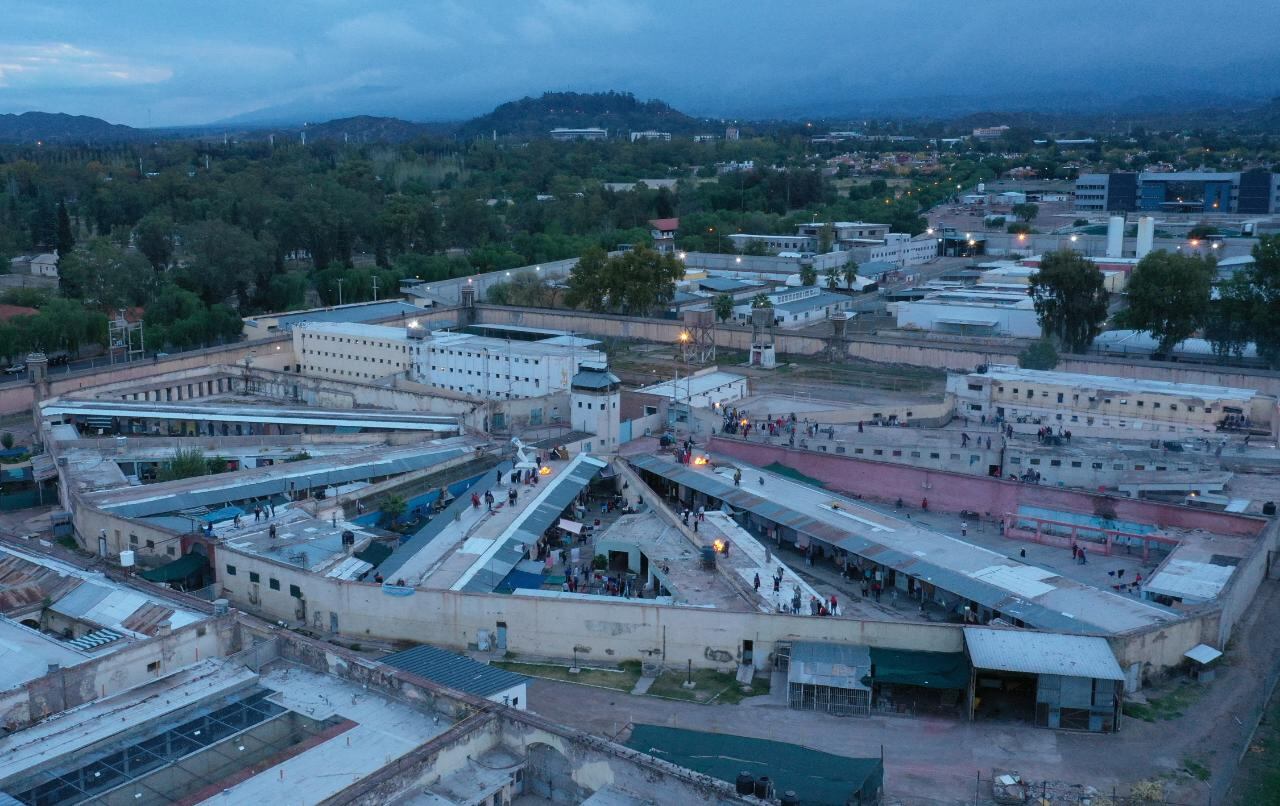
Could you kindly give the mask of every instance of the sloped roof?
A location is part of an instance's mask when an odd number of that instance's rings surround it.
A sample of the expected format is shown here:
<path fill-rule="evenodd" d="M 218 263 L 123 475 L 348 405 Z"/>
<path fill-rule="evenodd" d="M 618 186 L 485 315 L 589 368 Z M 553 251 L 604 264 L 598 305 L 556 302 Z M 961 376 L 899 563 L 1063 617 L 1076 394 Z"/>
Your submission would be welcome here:
<path fill-rule="evenodd" d="M 528 678 L 522 675 L 476 661 L 468 657 L 428 645 L 422 645 L 381 658 L 380 662 L 406 671 L 428 680 L 450 688 L 483 697 L 488 697 L 527 682 Z"/>
<path fill-rule="evenodd" d="M 1100 637 L 1037 632 L 1022 630 L 966 627 L 964 631 L 966 644 L 973 667 L 980 669 L 1113 680 L 1124 680 L 1124 675 L 1107 641 Z"/>

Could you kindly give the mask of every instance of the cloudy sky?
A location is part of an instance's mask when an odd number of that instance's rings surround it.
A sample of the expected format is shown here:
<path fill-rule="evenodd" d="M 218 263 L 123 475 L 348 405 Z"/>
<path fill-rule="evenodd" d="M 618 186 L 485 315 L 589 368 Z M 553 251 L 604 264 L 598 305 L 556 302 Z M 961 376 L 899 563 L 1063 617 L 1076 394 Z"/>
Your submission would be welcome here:
<path fill-rule="evenodd" d="M 387 114 L 421 120 L 461 118 L 484 112 L 504 101 L 549 90 L 628 90 L 643 98 L 661 98 L 692 114 L 723 116 L 845 114 L 898 102 L 919 105 L 935 98 L 966 98 L 981 105 L 1029 108 L 1060 92 L 1082 104 L 1117 102 L 1135 94 L 1196 99 L 1280 96 L 1280 3 L 1237 0 L 820 0 L 407 0 L 400 2 L 320 0 L 0 0 L 0 112 L 63 111 L 139 126 L 199 124 L 234 118 L 317 120 L 349 114 Z"/>

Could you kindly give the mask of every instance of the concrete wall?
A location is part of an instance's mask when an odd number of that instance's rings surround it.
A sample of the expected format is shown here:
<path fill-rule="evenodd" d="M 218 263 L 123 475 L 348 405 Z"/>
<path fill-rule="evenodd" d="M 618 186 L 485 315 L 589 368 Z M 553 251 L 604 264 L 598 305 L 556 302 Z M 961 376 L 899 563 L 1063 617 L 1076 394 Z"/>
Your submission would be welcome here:
<path fill-rule="evenodd" d="M 891 502 L 900 497 L 917 506 L 921 497 L 928 497 L 930 509 L 955 512 L 976 508 L 995 519 L 1023 504 L 1092 515 L 1100 505 L 1113 509 L 1116 518 L 1163 526 L 1205 530 L 1225 535 L 1258 536 L 1267 525 L 1265 519 L 1144 500 L 1113 497 L 963 474 L 898 465 L 847 456 L 837 456 L 717 437 L 711 441 L 710 449 L 761 467 L 776 461 L 825 482 L 831 489 Z"/>
<path fill-rule="evenodd" d="M 82 664 L 64 668 L 0 694 L 0 719 L 8 732 L 23 728 L 52 714 L 93 701 L 158 678 L 203 659 L 224 654 L 232 647 L 234 616 L 224 616 L 185 626 L 167 635 L 141 641 L 101 655 Z M 156 662 L 160 663 L 155 671 L 148 671 L 148 665 Z"/>
<path fill-rule="evenodd" d="M 955 652 L 963 646 L 960 626 L 782 615 L 664 606 L 637 600 L 585 604 L 574 600 L 419 589 L 411 596 L 388 596 L 380 585 L 334 580 L 223 547 L 216 567 L 221 594 L 265 618 L 295 623 L 295 600 L 288 593 L 290 584 L 300 586 L 306 600 L 309 622 L 327 631 L 330 613 L 337 613 L 340 633 L 357 640 L 364 637 L 432 643 L 461 649 L 476 643 L 478 630 L 494 631 L 500 621 L 506 623 L 508 650 L 519 654 L 559 658 L 577 656 L 584 665 L 611 665 L 626 659 L 664 660 L 668 665 L 683 667 L 688 660 L 698 667 L 733 669 L 739 660 L 742 640 L 753 640 L 755 663 L 763 669 L 776 641 L 799 640 L 835 641 L 910 649 Z M 249 605 L 249 570 L 280 581 L 280 591 L 261 583 L 259 604 Z M 236 576 L 225 575 L 227 562 L 237 567 Z"/>

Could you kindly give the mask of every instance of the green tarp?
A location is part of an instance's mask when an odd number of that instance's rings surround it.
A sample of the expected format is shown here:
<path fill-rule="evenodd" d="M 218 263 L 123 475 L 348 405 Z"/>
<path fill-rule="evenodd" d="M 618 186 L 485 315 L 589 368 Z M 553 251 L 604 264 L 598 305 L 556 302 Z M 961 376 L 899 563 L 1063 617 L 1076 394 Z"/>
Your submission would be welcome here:
<path fill-rule="evenodd" d="M 205 555 L 189 553 L 165 565 L 143 572 L 139 575 L 148 581 L 163 583 L 184 580 L 206 569 L 207 565 Z"/>
<path fill-rule="evenodd" d="M 757 778 L 767 776 L 774 784 L 776 797 L 789 790 L 795 792 L 801 804 L 873 804 L 883 784 L 883 766 L 880 758 L 851 758 L 829 754 L 797 745 L 717 733 L 686 730 L 636 723 L 626 744 L 630 748 L 733 784 L 743 770 Z"/>
<path fill-rule="evenodd" d="M 376 541 L 372 541 L 364 550 L 355 553 L 355 557 L 376 567 L 391 555 L 393 550 L 392 547 L 384 543 Z"/>
<path fill-rule="evenodd" d="M 862 679 L 864 683 L 907 685 L 938 689 L 966 689 L 969 683 L 970 669 L 965 653 L 948 653 L 887 649 L 870 647 L 872 674 Z"/>

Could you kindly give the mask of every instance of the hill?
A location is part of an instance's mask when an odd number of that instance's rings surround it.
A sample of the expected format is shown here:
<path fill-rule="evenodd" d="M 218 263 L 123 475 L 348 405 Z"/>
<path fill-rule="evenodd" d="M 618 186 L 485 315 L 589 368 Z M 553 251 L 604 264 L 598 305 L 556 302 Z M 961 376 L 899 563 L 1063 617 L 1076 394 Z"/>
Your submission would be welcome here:
<path fill-rule="evenodd" d="M 621 135 L 631 131 L 653 129 L 688 135 L 706 129 L 705 123 L 676 110 L 664 102 L 656 100 L 640 101 L 630 93 L 610 91 L 601 93 L 548 92 L 537 98 L 528 97 L 500 105 L 492 112 L 466 122 L 459 128 L 459 135 L 464 138 L 485 137 L 496 131 L 499 136 L 523 138 L 545 137 L 550 129 L 557 127 L 579 128 L 596 127 L 608 129 L 611 135 Z"/>
<path fill-rule="evenodd" d="M 456 124 L 412 122 L 398 118 L 361 115 L 331 120 L 317 124 L 311 124 L 294 132 L 305 130 L 309 142 L 324 140 L 364 143 L 382 142 L 395 143 L 406 142 L 424 136 L 449 134 L 456 128 Z"/>
<path fill-rule="evenodd" d="M 20 114 L 0 114 L 0 142 L 16 143 L 41 141 L 55 143 L 72 143 L 85 142 L 92 143 L 117 142 L 147 139 L 151 135 L 146 131 L 119 124 L 112 124 L 95 117 L 31 111 Z"/>

